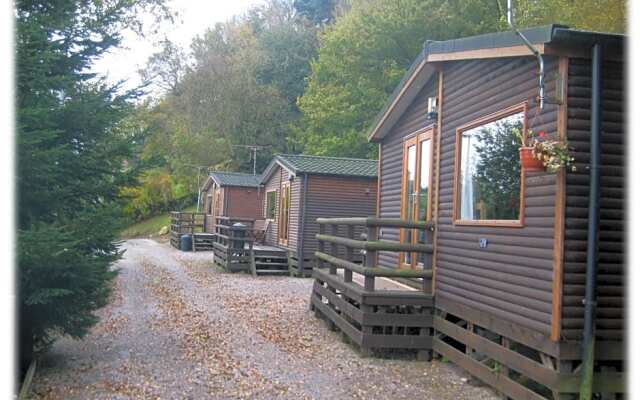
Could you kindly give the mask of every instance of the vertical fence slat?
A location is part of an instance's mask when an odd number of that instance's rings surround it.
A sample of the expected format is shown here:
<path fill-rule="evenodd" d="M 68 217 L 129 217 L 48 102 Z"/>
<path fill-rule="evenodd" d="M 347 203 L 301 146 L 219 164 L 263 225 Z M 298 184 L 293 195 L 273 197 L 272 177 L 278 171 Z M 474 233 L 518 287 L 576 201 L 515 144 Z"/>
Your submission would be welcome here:
<path fill-rule="evenodd" d="M 354 262 L 354 252 L 353 248 L 349 246 L 345 246 L 345 259 L 350 262 Z M 353 271 L 344 269 L 344 282 L 352 282 L 353 276 Z M 354 238 L 354 233 L 355 229 L 353 225 L 349 225 L 347 228 L 347 236 L 350 240 Z"/>
<path fill-rule="evenodd" d="M 338 246 L 335 242 L 330 244 L 331 251 L 331 255 L 335 257 L 338 257 Z M 338 236 L 338 225 L 334 224 L 330 224 L 330 232 L 331 236 Z M 331 263 L 329 268 L 330 272 L 330 274 L 335 275 L 337 272 L 337 266 L 332 263 Z"/>

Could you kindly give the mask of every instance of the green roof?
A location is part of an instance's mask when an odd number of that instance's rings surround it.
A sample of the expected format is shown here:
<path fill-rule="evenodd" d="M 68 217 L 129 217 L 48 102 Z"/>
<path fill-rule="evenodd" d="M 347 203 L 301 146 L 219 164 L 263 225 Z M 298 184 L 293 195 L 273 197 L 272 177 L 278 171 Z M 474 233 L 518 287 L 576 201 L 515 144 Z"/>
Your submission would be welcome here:
<path fill-rule="evenodd" d="M 373 178 L 377 178 L 377 160 L 320 156 L 285 154 L 278 154 L 264 172 L 263 176 L 263 180 L 267 178 L 276 162 L 295 174 L 310 174 Z"/>
<path fill-rule="evenodd" d="M 253 187 L 259 187 L 260 183 L 260 175 L 255 175 L 242 173 L 228 172 L 220 172 L 216 171 L 214 172 L 210 172 L 209 175 L 219 186 L 230 186 Z"/>

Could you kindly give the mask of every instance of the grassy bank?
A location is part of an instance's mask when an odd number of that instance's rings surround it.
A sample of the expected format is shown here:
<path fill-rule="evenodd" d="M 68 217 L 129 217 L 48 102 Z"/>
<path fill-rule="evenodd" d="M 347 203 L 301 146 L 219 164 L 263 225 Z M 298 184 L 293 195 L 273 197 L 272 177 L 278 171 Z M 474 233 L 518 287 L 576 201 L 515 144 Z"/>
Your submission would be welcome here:
<path fill-rule="evenodd" d="M 164 213 L 136 223 L 123 230 L 120 235 L 123 238 L 147 237 L 154 236 L 158 236 L 159 231 L 165 226 L 169 226 L 170 222 L 169 212 Z M 195 205 L 182 210 L 186 212 L 196 212 L 196 207 Z"/>

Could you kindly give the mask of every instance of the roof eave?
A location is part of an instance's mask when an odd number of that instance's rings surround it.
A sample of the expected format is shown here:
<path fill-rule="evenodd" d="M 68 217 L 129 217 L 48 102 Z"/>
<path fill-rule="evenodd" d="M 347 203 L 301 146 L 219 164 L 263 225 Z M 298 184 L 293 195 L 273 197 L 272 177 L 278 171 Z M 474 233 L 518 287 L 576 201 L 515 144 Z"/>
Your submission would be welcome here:
<path fill-rule="evenodd" d="M 312 172 L 304 172 L 304 175 L 320 176 L 324 176 L 342 178 L 350 178 L 371 179 L 377 179 L 378 177 L 377 175 L 373 176 L 365 175 L 343 174 L 322 173 Z"/>
<path fill-rule="evenodd" d="M 200 192 L 203 192 L 207 190 L 211 185 L 209 185 L 209 182 L 215 182 L 214 178 L 210 175 L 208 175 L 207 178 L 203 184 L 200 189 Z"/>
<path fill-rule="evenodd" d="M 379 142 L 384 138 L 431 76 L 438 69 L 437 64 L 441 62 L 474 59 L 526 56 L 533 56 L 531 52 L 517 37 L 512 31 L 504 31 L 495 33 L 438 42 L 426 41 L 422 50 L 380 113 L 368 135 L 369 142 Z M 573 30 L 561 25 L 548 25 L 521 30 L 534 41 L 534 47 L 542 54 L 566 54 L 581 55 L 575 48 L 578 37 L 584 42 L 604 41 L 613 45 L 620 43 L 624 47 L 625 35 L 591 32 L 584 32 Z M 425 77 L 424 71 L 430 72 Z"/>
<path fill-rule="evenodd" d="M 266 168 L 261 176 L 260 183 L 261 185 L 266 183 L 266 182 L 271 176 L 275 170 L 276 166 L 278 166 L 285 169 L 294 176 L 296 176 L 296 171 L 289 166 L 285 165 L 285 163 L 277 156 L 275 156 Z"/>
<path fill-rule="evenodd" d="M 368 140 L 372 142 L 378 142 L 384 137 L 417 95 L 425 84 L 430 80 L 436 70 L 435 66 L 428 64 L 428 59 L 425 57 L 411 75 L 405 82 L 392 101 L 390 105 L 386 107 L 385 111 L 377 120 L 373 128 L 368 135 Z"/>

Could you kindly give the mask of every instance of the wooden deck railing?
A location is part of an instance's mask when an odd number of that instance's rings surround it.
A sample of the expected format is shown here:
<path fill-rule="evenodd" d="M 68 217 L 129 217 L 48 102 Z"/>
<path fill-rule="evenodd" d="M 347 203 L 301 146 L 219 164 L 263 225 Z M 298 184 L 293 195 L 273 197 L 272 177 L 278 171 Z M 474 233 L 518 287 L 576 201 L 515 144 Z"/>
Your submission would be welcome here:
<path fill-rule="evenodd" d="M 311 300 L 311 307 L 318 317 L 324 318 L 331 329 L 338 329 L 366 353 L 375 348 L 391 348 L 414 349 L 430 358 L 433 324 L 431 287 L 432 269 L 425 264 L 424 269 L 396 269 L 377 265 L 378 252 L 430 254 L 432 250 L 431 222 L 417 222 L 398 219 L 371 218 L 319 218 L 318 247 L 313 275 L 315 280 Z M 379 239 L 380 228 L 395 228 L 425 231 L 426 243 L 404 243 Z M 422 281 L 421 290 L 399 290 L 389 289 L 390 283 L 386 282 L 387 288 L 376 288 L 376 278 L 404 278 Z M 356 262 L 356 250 L 364 255 L 362 263 Z M 354 274 L 361 275 L 360 279 L 354 279 Z M 338 270 L 344 271 L 339 275 Z"/>
<path fill-rule="evenodd" d="M 319 232 L 316 236 L 319 242 L 319 250 L 315 254 L 317 261 L 316 265 L 322 269 L 327 262 L 329 266 L 329 273 L 335 275 L 338 269 L 344 269 L 344 276 L 345 282 L 352 282 L 353 271 L 364 276 L 364 290 L 375 291 L 375 279 L 379 277 L 402 278 L 414 278 L 421 279 L 423 283 L 423 290 L 426 292 L 430 291 L 430 281 L 432 277 L 432 272 L 430 267 L 421 270 L 405 269 L 398 269 L 375 266 L 378 251 L 432 254 L 433 246 L 429 243 L 404 243 L 379 239 L 379 232 L 381 228 L 393 228 L 422 230 L 426 231 L 425 237 L 430 241 L 432 226 L 430 222 L 407 221 L 400 219 L 385 219 L 369 217 L 367 218 L 319 218 L 317 221 L 319 225 Z M 364 255 L 364 265 L 354 264 L 354 250 L 361 250 Z M 364 240 L 355 238 L 356 227 L 364 227 Z M 346 226 L 346 237 L 338 236 L 339 226 Z M 345 250 L 345 258 L 338 257 L 338 246 L 343 246 Z"/>
<path fill-rule="evenodd" d="M 231 272 L 242 271 L 250 271 L 255 277 L 256 273 L 256 269 L 254 261 L 254 252 L 253 248 L 254 240 L 252 233 L 253 229 L 254 220 L 245 218 L 234 218 L 223 216 L 215 217 L 215 223 L 213 227 L 213 258 L 215 263 L 224 269 Z"/>
<path fill-rule="evenodd" d="M 170 242 L 173 247 L 180 248 L 180 237 L 184 234 L 188 234 L 192 235 L 195 233 L 200 233 L 204 231 L 204 223 L 205 213 L 186 212 L 174 211 L 170 213 Z"/>

